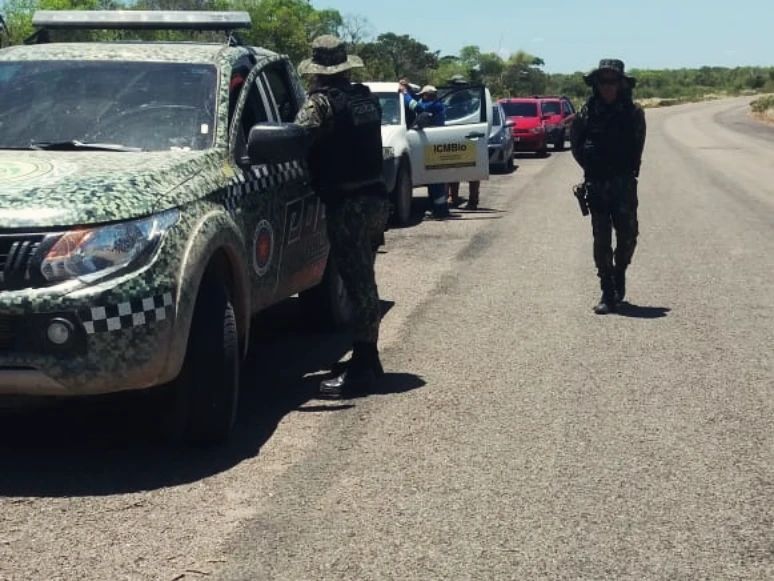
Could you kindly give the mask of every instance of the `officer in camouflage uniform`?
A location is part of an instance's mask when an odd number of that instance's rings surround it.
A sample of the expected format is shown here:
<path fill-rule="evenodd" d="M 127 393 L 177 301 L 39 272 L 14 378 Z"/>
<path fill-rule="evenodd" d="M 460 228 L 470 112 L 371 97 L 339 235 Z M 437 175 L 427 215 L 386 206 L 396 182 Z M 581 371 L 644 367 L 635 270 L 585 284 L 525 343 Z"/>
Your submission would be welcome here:
<path fill-rule="evenodd" d="M 637 244 L 638 230 L 637 210 L 638 206 L 637 185 L 646 133 L 645 112 L 632 101 L 632 92 L 637 80 L 625 74 L 624 64 L 621 60 L 607 59 L 601 61 L 598 68 L 585 77 L 586 83 L 593 88 L 593 94 L 576 117 L 571 130 L 572 155 L 584 170 L 588 205 L 591 213 L 594 239 L 594 257 L 602 290 L 602 297 L 594 310 L 598 314 L 607 314 L 615 311 L 626 295 L 626 271 L 631 262 Z M 612 229 L 616 231 L 616 250 L 612 249 Z"/>
<path fill-rule="evenodd" d="M 326 205 L 331 253 L 354 307 L 354 342 L 352 359 L 347 369 L 341 376 L 321 383 L 320 394 L 329 397 L 344 397 L 368 391 L 383 372 L 377 347 L 381 314 L 374 269 L 374 248 L 382 241 L 389 210 L 387 193 L 383 175 L 383 156 L 381 134 L 381 109 L 378 101 L 364 85 L 351 83 L 350 73 L 353 68 L 364 66 L 361 59 L 347 54 L 344 42 L 333 36 L 318 37 L 312 44 L 313 58 L 300 64 L 299 73 L 312 76 L 308 99 L 297 118 L 297 123 L 309 129 L 314 139 L 309 159 L 314 188 Z"/>

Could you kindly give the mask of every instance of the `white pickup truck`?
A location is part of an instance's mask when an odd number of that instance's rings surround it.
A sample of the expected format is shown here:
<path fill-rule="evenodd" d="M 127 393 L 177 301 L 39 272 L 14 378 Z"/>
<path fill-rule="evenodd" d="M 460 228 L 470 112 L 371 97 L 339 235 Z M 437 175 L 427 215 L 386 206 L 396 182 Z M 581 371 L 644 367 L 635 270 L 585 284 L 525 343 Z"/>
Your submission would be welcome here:
<path fill-rule="evenodd" d="M 419 128 L 414 123 L 413 115 L 407 111 L 397 82 L 365 82 L 379 100 L 383 111 L 382 125 L 385 177 L 395 210 L 394 219 L 399 226 L 410 222 L 413 188 L 436 183 L 465 182 L 489 179 L 489 163 L 488 142 L 491 126 L 492 98 L 486 86 L 468 85 L 439 88 L 439 97 L 446 107 L 446 126 Z"/>

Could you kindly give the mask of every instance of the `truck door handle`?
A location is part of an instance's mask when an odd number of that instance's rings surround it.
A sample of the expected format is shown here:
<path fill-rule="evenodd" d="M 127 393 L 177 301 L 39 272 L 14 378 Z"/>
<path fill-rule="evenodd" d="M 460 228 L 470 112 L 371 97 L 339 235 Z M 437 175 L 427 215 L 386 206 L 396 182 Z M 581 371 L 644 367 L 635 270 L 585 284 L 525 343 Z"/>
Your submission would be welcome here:
<path fill-rule="evenodd" d="M 465 136 L 465 138 L 471 140 L 475 139 L 484 138 L 486 134 L 479 132 L 473 132 Z"/>

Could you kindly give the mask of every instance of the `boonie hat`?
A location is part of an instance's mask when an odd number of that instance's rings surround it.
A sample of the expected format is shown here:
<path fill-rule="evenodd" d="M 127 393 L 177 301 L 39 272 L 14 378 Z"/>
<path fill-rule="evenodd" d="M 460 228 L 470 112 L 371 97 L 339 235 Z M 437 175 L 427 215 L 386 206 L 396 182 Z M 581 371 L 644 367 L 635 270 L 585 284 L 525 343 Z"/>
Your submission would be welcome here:
<path fill-rule="evenodd" d="M 312 58 L 303 61 L 298 68 L 300 74 L 307 75 L 335 75 L 356 68 L 360 68 L 364 66 L 362 59 L 354 55 L 348 55 L 344 41 L 334 35 L 324 35 L 315 39 L 312 43 Z"/>
<path fill-rule="evenodd" d="M 418 94 L 420 96 L 427 94 L 437 94 L 438 92 L 437 88 L 435 86 L 431 85 L 425 85 Z"/>
<path fill-rule="evenodd" d="M 626 75 L 624 62 L 618 59 L 602 59 L 600 62 L 598 67 L 583 77 L 587 85 L 592 86 L 594 85 L 599 74 L 605 71 L 613 72 L 620 76 L 624 80 L 629 83 L 630 87 L 634 87 L 636 84 L 636 78 Z"/>

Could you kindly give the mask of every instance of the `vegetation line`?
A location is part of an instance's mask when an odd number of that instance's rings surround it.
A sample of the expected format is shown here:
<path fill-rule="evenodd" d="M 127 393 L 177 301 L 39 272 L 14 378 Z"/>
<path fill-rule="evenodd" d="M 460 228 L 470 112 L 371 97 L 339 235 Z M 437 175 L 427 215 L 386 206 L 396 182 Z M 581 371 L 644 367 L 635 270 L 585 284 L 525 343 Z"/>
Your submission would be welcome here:
<path fill-rule="evenodd" d="M 456 55 L 443 55 L 408 35 L 389 32 L 375 36 L 372 24 L 359 15 L 343 15 L 336 10 L 318 10 L 307 0 L 0 0 L 0 10 L 8 24 L 8 43 L 17 44 L 32 33 L 31 18 L 35 9 L 91 9 L 244 10 L 250 13 L 254 27 L 243 35 L 243 41 L 287 54 L 295 64 L 308 56 L 310 40 L 321 33 L 337 34 L 348 42 L 352 51 L 363 58 L 366 66 L 359 74 L 360 80 L 378 81 L 383 80 L 396 81 L 403 76 L 418 84 L 432 83 L 442 85 L 459 73 L 472 81 L 487 83 L 494 97 L 524 96 L 552 94 L 568 96 L 578 104 L 589 94 L 581 72 L 566 74 L 548 74 L 543 69 L 545 62 L 540 57 L 520 51 L 505 57 L 497 53 L 482 51 L 478 46 L 466 46 Z M 646 106 L 664 106 L 721 96 L 774 92 L 774 67 L 742 67 L 733 68 L 717 67 L 670 70 L 630 70 L 638 79 L 636 95 Z M 119 40 L 122 34 L 115 32 L 70 34 L 64 39 L 87 40 Z M 142 38 L 169 40 L 191 38 L 189 33 L 146 33 Z M 589 68 L 593 67 L 600 55 L 589 55 Z"/>

